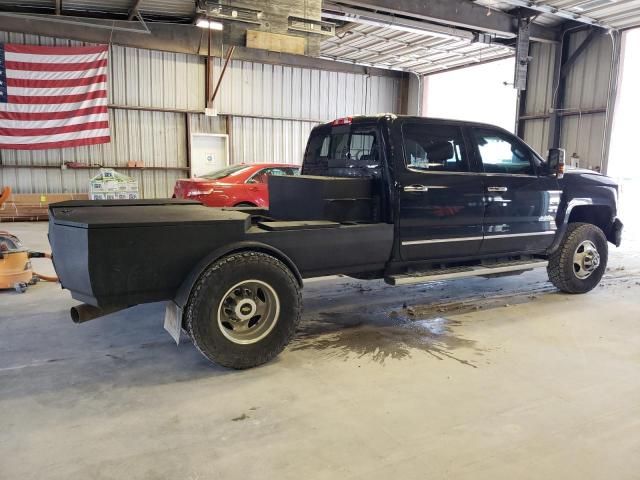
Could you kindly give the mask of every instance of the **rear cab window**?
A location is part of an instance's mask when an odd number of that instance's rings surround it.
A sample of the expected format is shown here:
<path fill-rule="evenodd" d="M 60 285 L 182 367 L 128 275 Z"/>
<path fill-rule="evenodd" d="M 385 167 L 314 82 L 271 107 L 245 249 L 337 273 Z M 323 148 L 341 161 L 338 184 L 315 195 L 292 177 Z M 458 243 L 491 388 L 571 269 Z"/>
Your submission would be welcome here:
<path fill-rule="evenodd" d="M 312 131 L 305 154 L 302 174 L 307 175 L 346 177 L 366 177 L 377 178 L 381 176 L 382 164 L 376 126 L 357 125 L 322 126 Z"/>

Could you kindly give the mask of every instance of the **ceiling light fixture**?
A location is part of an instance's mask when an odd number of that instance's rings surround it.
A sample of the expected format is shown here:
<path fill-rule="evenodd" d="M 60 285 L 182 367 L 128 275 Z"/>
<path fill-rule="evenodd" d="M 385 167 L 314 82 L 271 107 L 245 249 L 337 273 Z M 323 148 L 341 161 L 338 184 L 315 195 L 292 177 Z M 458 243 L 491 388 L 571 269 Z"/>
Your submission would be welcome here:
<path fill-rule="evenodd" d="M 204 17 L 197 20 L 196 25 L 197 26 L 201 28 L 208 28 L 208 29 L 221 31 L 224 27 L 223 23 L 216 21 L 210 20 Z"/>

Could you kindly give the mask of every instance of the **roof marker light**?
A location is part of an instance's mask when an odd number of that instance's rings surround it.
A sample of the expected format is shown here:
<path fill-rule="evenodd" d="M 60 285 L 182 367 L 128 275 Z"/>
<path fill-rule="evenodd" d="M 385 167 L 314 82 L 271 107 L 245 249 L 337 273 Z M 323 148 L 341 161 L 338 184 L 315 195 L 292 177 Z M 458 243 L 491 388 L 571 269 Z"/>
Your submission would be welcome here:
<path fill-rule="evenodd" d="M 336 119 L 332 122 L 331 123 L 332 126 L 346 125 L 350 125 L 352 122 L 353 117 L 349 116 L 350 117 L 345 117 L 337 119 Z"/>

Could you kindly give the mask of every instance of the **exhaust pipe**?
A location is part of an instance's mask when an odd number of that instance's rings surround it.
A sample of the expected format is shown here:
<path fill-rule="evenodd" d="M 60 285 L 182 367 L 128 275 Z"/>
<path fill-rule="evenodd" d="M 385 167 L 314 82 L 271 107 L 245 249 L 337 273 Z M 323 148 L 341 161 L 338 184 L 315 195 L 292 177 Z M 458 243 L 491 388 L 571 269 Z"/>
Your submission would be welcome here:
<path fill-rule="evenodd" d="M 81 304 L 70 308 L 70 315 L 73 322 L 77 324 L 83 323 L 124 309 L 123 307 L 112 307 L 104 309 L 86 304 Z"/>

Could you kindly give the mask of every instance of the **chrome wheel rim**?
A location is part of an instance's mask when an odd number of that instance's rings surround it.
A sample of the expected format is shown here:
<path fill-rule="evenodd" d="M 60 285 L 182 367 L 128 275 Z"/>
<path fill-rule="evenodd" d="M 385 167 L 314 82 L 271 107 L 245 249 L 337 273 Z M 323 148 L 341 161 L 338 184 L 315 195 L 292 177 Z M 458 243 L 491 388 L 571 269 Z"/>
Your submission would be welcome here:
<path fill-rule="evenodd" d="M 573 260 L 573 268 L 575 276 L 579 279 L 583 280 L 592 275 L 595 270 L 600 266 L 600 256 L 594 243 L 589 240 L 585 240 L 579 244 L 574 253 Z"/>
<path fill-rule="evenodd" d="M 218 327 L 225 337 L 236 344 L 250 344 L 258 342 L 267 336 L 275 326 L 279 317 L 280 309 L 279 299 L 274 289 L 266 283 L 258 280 L 247 280 L 238 283 L 229 289 L 223 296 L 218 308 Z"/>

